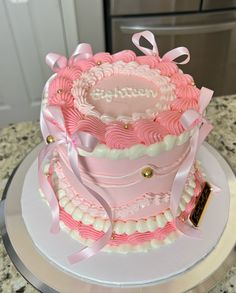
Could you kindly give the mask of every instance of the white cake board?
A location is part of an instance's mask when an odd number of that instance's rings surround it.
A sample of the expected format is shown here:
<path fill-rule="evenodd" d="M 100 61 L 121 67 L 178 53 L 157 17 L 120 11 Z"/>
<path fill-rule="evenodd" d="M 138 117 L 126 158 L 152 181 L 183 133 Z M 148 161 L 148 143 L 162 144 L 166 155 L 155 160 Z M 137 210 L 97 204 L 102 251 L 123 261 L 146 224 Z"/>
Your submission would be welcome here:
<path fill-rule="evenodd" d="M 202 163 L 208 177 L 208 181 L 213 183 L 221 188 L 221 192 L 211 196 L 208 206 L 200 227 L 202 234 L 202 239 L 195 239 L 183 236 L 177 239 L 174 243 L 158 249 L 154 249 L 147 253 L 130 253 L 126 255 L 101 252 L 90 258 L 74 265 L 69 264 L 67 256 L 79 250 L 82 246 L 75 240 L 70 237 L 67 233 L 62 231 L 56 235 L 50 234 L 49 230 L 51 225 L 51 213 L 49 208 L 42 199 L 38 191 L 37 172 L 37 161 L 34 161 L 26 175 L 21 198 L 22 215 L 27 229 L 33 242 L 42 255 L 62 270 L 79 278 L 90 282 L 110 286 L 131 287 L 152 285 L 173 277 L 184 272 L 206 257 L 211 252 L 218 242 L 223 232 L 228 219 L 230 200 L 230 196 L 227 178 L 221 166 L 216 158 L 206 147 L 202 146 L 197 157 Z"/>

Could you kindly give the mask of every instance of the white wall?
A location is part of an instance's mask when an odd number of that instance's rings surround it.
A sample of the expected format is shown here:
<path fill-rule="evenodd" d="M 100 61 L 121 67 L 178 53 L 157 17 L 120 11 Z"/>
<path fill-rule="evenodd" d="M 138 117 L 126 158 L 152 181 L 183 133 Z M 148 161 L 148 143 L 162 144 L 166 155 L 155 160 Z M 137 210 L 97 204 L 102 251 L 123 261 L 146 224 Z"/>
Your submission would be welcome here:
<path fill-rule="evenodd" d="M 104 32 L 102 0 L 11 0 L 0 0 L 0 127 L 10 123 L 21 121 L 34 120 L 39 118 L 41 95 L 44 84 L 52 72 L 45 63 L 45 57 L 48 52 L 56 52 L 67 56 L 71 54 L 79 42 L 84 42 L 91 43 L 94 48 L 94 52 L 104 51 Z"/>

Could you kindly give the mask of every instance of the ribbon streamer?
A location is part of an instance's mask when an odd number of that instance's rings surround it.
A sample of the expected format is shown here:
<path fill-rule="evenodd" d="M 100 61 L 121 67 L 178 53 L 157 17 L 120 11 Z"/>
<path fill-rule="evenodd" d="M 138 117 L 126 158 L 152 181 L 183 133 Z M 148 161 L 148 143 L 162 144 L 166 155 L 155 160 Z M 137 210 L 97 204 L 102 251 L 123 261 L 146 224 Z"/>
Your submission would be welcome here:
<path fill-rule="evenodd" d="M 52 143 L 45 146 L 40 152 L 38 159 L 38 169 L 39 185 L 49 204 L 52 211 L 52 220 L 51 233 L 59 233 L 59 207 L 57 198 L 49 179 L 43 172 L 43 167 L 46 162 L 51 160 L 55 151 L 57 152 L 64 172 L 71 174 L 67 177 L 72 179 L 73 175 L 78 184 L 82 184 L 96 201 L 103 207 L 107 214 L 110 222 L 110 226 L 103 236 L 96 241 L 91 247 L 85 247 L 79 251 L 69 256 L 68 259 L 71 264 L 81 261 L 95 254 L 103 248 L 108 242 L 112 234 L 112 211 L 108 203 L 95 191 L 85 185 L 81 179 L 79 172 L 79 165 L 77 147 L 78 147 L 86 151 L 92 151 L 97 143 L 97 139 L 89 133 L 83 132 L 77 133 L 78 139 L 72 138 L 68 136 L 65 126 L 63 116 L 61 109 L 55 106 L 49 106 L 41 112 L 40 123 L 44 139 L 46 139 L 48 135 L 52 135 L 56 140 Z M 68 160 L 63 149 L 66 148 L 66 154 L 68 154 Z"/>
<path fill-rule="evenodd" d="M 195 133 L 190 140 L 190 151 L 179 168 L 177 173 L 174 179 L 171 191 L 170 204 L 170 208 L 173 215 L 176 219 L 176 226 L 180 231 L 186 235 L 199 238 L 202 233 L 198 230 L 192 228 L 185 223 L 181 221 L 177 218 L 177 213 L 179 204 L 184 187 L 189 174 L 195 159 L 197 151 L 204 140 L 209 133 L 212 129 L 212 125 L 203 117 L 203 113 L 211 98 L 213 94 L 213 91 L 203 87 L 200 92 L 199 103 L 200 108 L 199 113 L 194 110 L 188 110 L 182 115 L 180 120 L 185 130 L 189 130 L 196 125 Z"/>
<path fill-rule="evenodd" d="M 91 44 L 83 43 L 77 46 L 71 57 L 70 57 L 68 61 L 67 58 L 65 56 L 54 53 L 50 53 L 46 55 L 46 64 L 55 72 L 59 72 L 59 71 L 67 66 L 71 66 L 77 62 L 79 60 L 90 59 L 93 55 L 92 49 L 90 45 Z"/>
<path fill-rule="evenodd" d="M 132 36 L 132 41 L 135 46 L 146 55 L 159 56 L 159 53 L 154 34 L 152 32 L 148 31 L 142 31 L 144 32 L 137 33 Z M 174 62 L 177 64 L 187 64 L 190 60 L 190 55 L 189 50 L 185 47 L 178 47 L 174 49 L 169 51 L 163 55 L 162 60 L 165 61 L 173 61 L 179 57 L 186 55 L 186 58 L 181 62 Z M 152 49 L 147 48 L 140 45 L 140 38 L 142 37 L 145 39 L 152 45 Z"/>
<path fill-rule="evenodd" d="M 52 215 L 52 224 L 50 230 L 50 232 L 54 234 L 58 233 L 60 229 L 59 224 L 59 207 L 57 198 L 46 174 L 43 173 L 43 167 L 45 162 L 49 161 L 52 157 L 52 153 L 56 146 L 49 144 L 51 145 L 46 145 L 40 152 L 38 158 L 38 178 L 39 186 L 49 205 L 51 209 Z"/>

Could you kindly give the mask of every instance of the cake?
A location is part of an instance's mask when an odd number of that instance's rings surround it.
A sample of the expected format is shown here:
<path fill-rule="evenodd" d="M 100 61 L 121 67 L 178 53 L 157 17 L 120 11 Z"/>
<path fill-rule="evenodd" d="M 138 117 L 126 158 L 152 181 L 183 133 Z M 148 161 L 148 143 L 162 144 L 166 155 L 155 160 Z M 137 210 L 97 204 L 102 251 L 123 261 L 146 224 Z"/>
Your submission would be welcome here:
<path fill-rule="evenodd" d="M 93 55 L 90 45 L 80 44 L 70 59 L 53 53 L 47 55 L 47 62 L 55 73 L 47 82 L 44 90 L 41 114 L 41 130 L 46 143 L 39 156 L 39 183 L 41 193 L 48 203 L 52 214 L 52 222 L 51 233 L 59 232 L 59 226 L 86 247 L 68 258 L 72 264 L 96 253 L 100 250 L 120 253 L 148 251 L 171 243 L 183 233 L 191 237 L 198 237 L 199 228 L 194 227 L 189 219 L 202 190 L 205 180 L 199 163 L 195 161 L 196 152 L 211 128 L 204 115 L 204 111 L 214 92 L 205 88 L 198 89 L 191 75 L 182 73 L 174 59 L 185 54 L 186 59 L 181 64 L 187 63 L 190 59 L 188 50 L 182 47 L 171 50 L 161 58 L 152 32 L 145 31 L 134 35 L 132 39 L 135 46 L 143 52 L 144 56 L 138 56 L 131 50 L 122 51 L 112 55 L 104 52 Z M 152 49 L 146 48 L 140 45 L 140 37 L 146 38 L 152 44 Z"/>

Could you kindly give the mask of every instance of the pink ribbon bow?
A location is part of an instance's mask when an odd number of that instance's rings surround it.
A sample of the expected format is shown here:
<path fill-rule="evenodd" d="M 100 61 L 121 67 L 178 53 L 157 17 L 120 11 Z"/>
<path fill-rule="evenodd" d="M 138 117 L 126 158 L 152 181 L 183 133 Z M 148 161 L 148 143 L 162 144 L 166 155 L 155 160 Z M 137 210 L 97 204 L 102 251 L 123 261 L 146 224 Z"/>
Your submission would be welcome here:
<path fill-rule="evenodd" d="M 137 33 L 132 36 L 132 41 L 136 47 L 146 55 L 159 56 L 159 53 L 155 38 L 153 33 L 149 31 L 142 31 L 144 32 Z M 186 59 L 181 62 L 174 62 L 177 64 L 184 64 L 188 63 L 190 59 L 190 55 L 189 50 L 185 47 L 177 47 L 163 55 L 162 60 L 165 61 L 173 61 L 177 58 L 184 55 L 187 55 Z M 140 45 L 140 39 L 141 37 L 145 38 L 152 46 L 152 49 L 147 48 Z"/>
<path fill-rule="evenodd" d="M 48 107 L 41 112 L 40 123 L 43 136 L 45 140 L 51 134 L 55 140 L 54 142 L 47 145 L 40 151 L 38 159 L 38 171 L 39 185 L 48 202 L 52 212 L 52 220 L 51 233 L 59 233 L 59 207 L 58 200 L 52 186 L 50 175 L 48 178 L 43 172 L 43 167 L 47 161 L 51 162 L 51 161 L 56 150 L 64 173 L 67 175 L 68 180 L 71 180 L 73 185 L 82 184 L 87 190 L 93 198 L 99 202 L 106 212 L 110 221 L 110 226 L 103 236 L 96 241 L 91 247 L 86 247 L 68 257 L 71 264 L 78 262 L 95 254 L 103 248 L 108 242 L 112 234 L 112 211 L 108 203 L 96 192 L 84 184 L 80 177 L 79 168 L 79 161 L 77 147 L 78 147 L 90 153 L 95 147 L 97 143 L 97 139 L 89 133 L 84 132 L 80 132 L 71 137 L 67 133 L 62 113 L 60 108 L 55 106 L 46 106 Z"/>
<path fill-rule="evenodd" d="M 54 53 L 50 53 L 46 55 L 46 62 L 49 67 L 55 72 L 57 72 L 67 66 L 71 66 L 77 62 L 78 60 L 89 59 L 93 56 L 92 48 L 91 48 L 90 44 L 84 43 L 80 43 L 76 48 L 69 60 L 64 56 Z"/>

